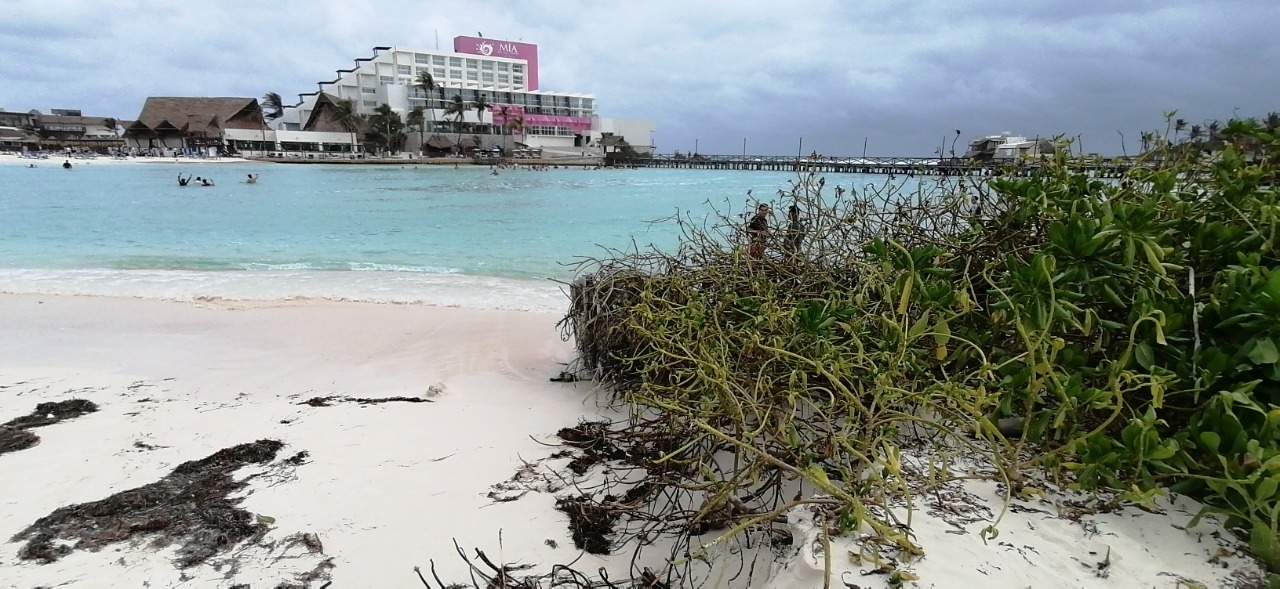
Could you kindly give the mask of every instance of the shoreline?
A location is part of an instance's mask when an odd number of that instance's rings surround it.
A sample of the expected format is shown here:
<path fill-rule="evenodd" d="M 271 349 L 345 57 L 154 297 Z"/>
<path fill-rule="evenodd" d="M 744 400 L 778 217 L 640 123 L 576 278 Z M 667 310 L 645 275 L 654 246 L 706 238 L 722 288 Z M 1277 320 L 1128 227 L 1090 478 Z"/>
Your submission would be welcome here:
<path fill-rule="evenodd" d="M 64 161 L 70 161 L 74 166 L 89 165 L 139 165 L 146 164 L 150 165 L 159 164 L 210 164 L 253 163 L 251 159 L 236 157 L 203 158 L 171 157 L 142 157 L 132 156 L 122 159 L 101 155 L 91 158 L 79 158 L 72 156 L 49 154 L 48 158 L 33 158 L 19 157 L 16 152 L 0 152 L 0 165 L 13 165 L 23 167 L 35 164 L 37 168 L 54 167 L 60 167 Z"/>
<path fill-rule="evenodd" d="M 491 163 L 477 162 L 472 158 L 361 158 L 357 159 L 339 158 L 301 158 L 230 157 L 226 156 L 215 158 L 160 157 L 156 156 L 148 157 L 130 156 L 124 159 L 100 156 L 93 158 L 80 158 L 49 154 L 48 158 L 41 159 L 20 157 L 14 152 L 0 152 L 0 165 L 15 165 L 25 167 L 34 163 L 38 168 L 61 166 L 63 161 L 71 161 L 74 166 L 84 165 L 201 164 L 224 164 L 228 163 L 249 164 L 257 163 L 266 164 L 346 165 L 399 166 L 407 165 L 448 166 L 487 166 Z M 602 158 L 565 157 L 561 158 L 518 159 L 507 162 L 527 166 L 594 167 L 605 165 Z"/>

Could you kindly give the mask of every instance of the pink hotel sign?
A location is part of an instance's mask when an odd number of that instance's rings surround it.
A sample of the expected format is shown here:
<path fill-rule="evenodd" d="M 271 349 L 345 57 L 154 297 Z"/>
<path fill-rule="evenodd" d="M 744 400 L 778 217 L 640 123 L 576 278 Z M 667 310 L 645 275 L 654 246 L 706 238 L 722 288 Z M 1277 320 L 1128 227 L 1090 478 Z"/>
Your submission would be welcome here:
<path fill-rule="evenodd" d="M 464 36 L 454 37 L 454 51 L 458 53 L 479 55 L 489 57 L 520 59 L 527 61 L 526 84 L 529 90 L 538 90 L 538 65 L 537 46 L 532 44 Z"/>

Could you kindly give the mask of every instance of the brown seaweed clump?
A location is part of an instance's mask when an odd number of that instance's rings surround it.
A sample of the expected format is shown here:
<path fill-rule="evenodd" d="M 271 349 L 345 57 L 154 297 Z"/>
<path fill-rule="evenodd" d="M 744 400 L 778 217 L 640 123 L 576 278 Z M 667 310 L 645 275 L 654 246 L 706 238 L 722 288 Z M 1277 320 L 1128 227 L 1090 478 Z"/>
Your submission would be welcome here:
<path fill-rule="evenodd" d="M 617 512 L 599 504 L 586 495 L 574 497 L 564 497 L 557 500 L 555 508 L 569 516 L 569 527 L 575 547 L 592 554 L 605 555 L 610 554 L 611 544 L 609 537 L 612 533 L 618 516 Z"/>
<path fill-rule="evenodd" d="M 0 454 L 22 450 L 32 447 L 39 443 L 40 437 L 25 430 L 4 426 L 0 426 Z"/>
<path fill-rule="evenodd" d="M 162 547 L 175 542 L 181 544 L 174 565 L 184 568 L 199 564 L 247 539 L 260 538 L 269 527 L 238 506 L 240 499 L 229 496 L 246 486 L 248 479 L 236 480 L 231 475 L 244 465 L 269 463 L 283 446 L 282 441 L 260 440 L 221 450 L 203 459 L 182 463 L 160 481 L 117 493 L 99 501 L 61 507 L 15 535 L 10 541 L 27 541 L 18 553 L 20 559 L 51 563 L 76 549 L 93 550 L 142 535 L 153 535 L 153 546 Z"/>
<path fill-rule="evenodd" d="M 90 401 L 81 399 L 72 399 L 67 401 L 39 403 L 30 414 L 10 420 L 0 426 L 0 454 L 22 450 L 35 446 L 39 443 L 40 437 L 25 430 L 51 425 L 67 419 L 75 418 L 98 410 L 97 405 Z"/>

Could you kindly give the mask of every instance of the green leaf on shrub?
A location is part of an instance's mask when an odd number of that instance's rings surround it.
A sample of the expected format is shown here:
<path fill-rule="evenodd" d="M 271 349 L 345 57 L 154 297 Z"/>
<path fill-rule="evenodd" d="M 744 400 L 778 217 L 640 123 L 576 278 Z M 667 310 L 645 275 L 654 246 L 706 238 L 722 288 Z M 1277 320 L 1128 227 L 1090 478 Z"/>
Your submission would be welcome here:
<path fill-rule="evenodd" d="M 1251 533 L 1250 544 L 1253 553 L 1273 570 L 1280 568 L 1280 541 L 1277 540 L 1275 532 L 1265 522 L 1254 520 Z"/>
<path fill-rule="evenodd" d="M 1254 494 L 1257 501 L 1261 502 L 1270 500 L 1275 494 L 1280 486 L 1280 480 L 1277 480 L 1277 477 L 1269 477 L 1261 480 Z"/>
<path fill-rule="evenodd" d="M 1216 453 L 1220 445 L 1221 441 L 1220 435 L 1218 433 L 1211 431 L 1200 432 L 1200 440 L 1209 452 Z"/>
<path fill-rule="evenodd" d="M 1149 370 L 1154 363 L 1154 352 L 1150 345 L 1145 342 L 1140 342 L 1135 348 L 1135 357 L 1140 366 Z"/>
<path fill-rule="evenodd" d="M 1261 338 L 1256 342 L 1254 347 L 1247 356 L 1256 365 L 1263 365 L 1274 364 L 1280 360 L 1280 351 L 1278 351 L 1273 341 L 1269 338 Z"/>

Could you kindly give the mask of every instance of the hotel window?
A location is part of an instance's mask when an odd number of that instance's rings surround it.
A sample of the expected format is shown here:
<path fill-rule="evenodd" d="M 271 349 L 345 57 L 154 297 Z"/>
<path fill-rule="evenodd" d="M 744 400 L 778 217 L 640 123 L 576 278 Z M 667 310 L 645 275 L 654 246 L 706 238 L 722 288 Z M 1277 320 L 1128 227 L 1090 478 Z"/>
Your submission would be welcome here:
<path fill-rule="evenodd" d="M 446 70 L 442 67 L 438 67 L 433 69 L 433 77 L 437 79 L 443 79 L 446 75 Z"/>
<path fill-rule="evenodd" d="M 407 65 L 397 65 L 397 70 L 398 74 L 403 75 L 412 75 L 412 70 L 411 66 Z"/>
<path fill-rule="evenodd" d="M 470 81 L 474 81 L 478 80 L 478 72 L 473 70 L 468 70 L 466 79 Z"/>
<path fill-rule="evenodd" d="M 524 72 L 524 68 L 523 64 L 512 64 L 512 71 L 516 73 L 522 73 Z"/>
<path fill-rule="evenodd" d="M 452 67 L 461 68 L 463 64 L 462 58 L 458 57 L 449 57 L 449 66 Z"/>
<path fill-rule="evenodd" d="M 453 79 L 462 79 L 462 74 L 461 70 L 451 69 L 448 74 L 448 78 Z"/>
<path fill-rule="evenodd" d="M 521 75 L 513 75 L 512 80 L 513 84 L 520 86 L 524 86 L 524 77 Z"/>
<path fill-rule="evenodd" d="M 510 71 L 510 64 L 505 62 L 499 62 L 497 66 L 498 71 L 505 72 Z"/>
<path fill-rule="evenodd" d="M 375 100 L 364 100 L 362 105 L 369 107 L 376 107 L 377 105 L 377 101 Z"/>
<path fill-rule="evenodd" d="M 477 69 L 479 63 L 477 59 L 466 59 L 466 67 L 469 69 Z"/>
<path fill-rule="evenodd" d="M 420 64 L 430 64 L 431 56 L 423 54 L 415 54 L 415 63 Z"/>
<path fill-rule="evenodd" d="M 394 81 L 392 76 L 380 76 L 379 81 L 381 84 L 386 85 L 392 84 Z"/>
<path fill-rule="evenodd" d="M 446 63 L 444 56 L 432 56 L 432 63 L 437 66 L 444 66 Z"/>
<path fill-rule="evenodd" d="M 375 88 L 367 87 L 363 87 L 360 89 L 363 94 L 373 94 L 377 93 Z"/>
<path fill-rule="evenodd" d="M 494 74 L 491 72 L 483 72 L 481 81 L 488 83 L 494 83 Z"/>
<path fill-rule="evenodd" d="M 481 69 L 489 71 L 494 71 L 494 63 L 490 61 L 484 61 L 481 65 Z"/>
<path fill-rule="evenodd" d="M 510 82 L 510 75 L 503 73 L 499 73 L 497 76 L 497 80 L 499 83 L 506 84 Z"/>

